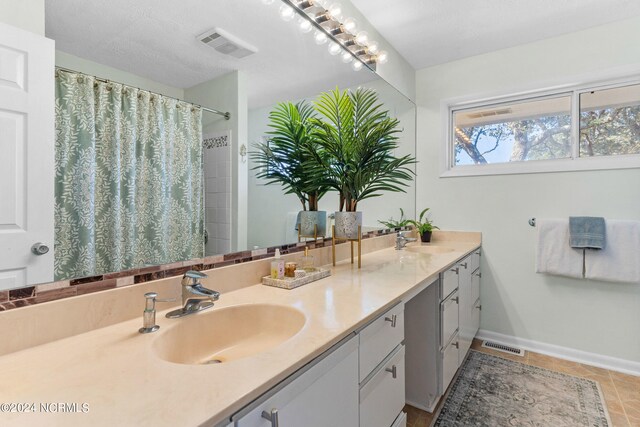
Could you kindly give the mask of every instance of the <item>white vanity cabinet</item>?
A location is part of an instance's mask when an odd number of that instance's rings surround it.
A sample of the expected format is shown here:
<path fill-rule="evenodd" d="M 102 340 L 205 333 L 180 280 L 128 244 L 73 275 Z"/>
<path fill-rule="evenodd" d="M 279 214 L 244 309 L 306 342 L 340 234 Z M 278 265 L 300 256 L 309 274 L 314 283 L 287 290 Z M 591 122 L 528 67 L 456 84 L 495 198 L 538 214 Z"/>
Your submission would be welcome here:
<path fill-rule="evenodd" d="M 308 427 L 353 427 L 359 424 L 358 337 L 354 336 L 346 342 L 328 351 L 310 364 L 312 366 L 303 368 L 252 404 L 232 417 L 235 427 L 268 427 L 272 426 L 289 427 L 303 426 Z"/>
<path fill-rule="evenodd" d="M 364 427 L 388 427 L 401 425 L 405 415 L 402 411 L 405 404 L 405 349 L 403 344 L 405 327 L 404 316 L 404 303 L 399 303 L 362 329 L 359 333 L 360 342 L 359 349 L 359 355 L 360 367 L 359 372 L 360 380 L 359 407 L 360 417 L 359 426 Z"/>
<path fill-rule="evenodd" d="M 480 268 L 480 249 L 477 249 L 440 273 L 438 279 L 405 303 L 406 327 L 406 362 L 408 375 L 406 381 L 406 393 L 407 403 L 430 412 L 434 410 L 440 396 L 445 392 L 465 358 L 479 327 L 480 315 Z"/>

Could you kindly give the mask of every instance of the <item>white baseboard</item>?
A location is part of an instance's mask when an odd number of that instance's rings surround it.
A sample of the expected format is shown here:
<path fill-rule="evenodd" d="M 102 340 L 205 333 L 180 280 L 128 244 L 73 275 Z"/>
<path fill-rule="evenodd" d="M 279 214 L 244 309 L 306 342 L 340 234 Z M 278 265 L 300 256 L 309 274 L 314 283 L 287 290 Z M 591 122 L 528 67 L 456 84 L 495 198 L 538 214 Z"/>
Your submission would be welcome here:
<path fill-rule="evenodd" d="M 640 376 L 640 362 L 622 359 L 574 349 L 511 336 L 480 329 L 475 337 L 484 340 L 489 340 L 535 352 L 559 358 L 602 368 L 620 372 L 631 375 Z"/>

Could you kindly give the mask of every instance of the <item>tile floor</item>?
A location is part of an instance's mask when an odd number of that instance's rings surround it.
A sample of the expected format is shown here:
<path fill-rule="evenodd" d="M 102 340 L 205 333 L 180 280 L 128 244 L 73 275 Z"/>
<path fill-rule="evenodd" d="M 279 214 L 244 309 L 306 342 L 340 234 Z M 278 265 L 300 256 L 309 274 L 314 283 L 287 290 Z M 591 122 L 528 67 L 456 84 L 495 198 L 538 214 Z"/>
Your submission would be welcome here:
<path fill-rule="evenodd" d="M 640 427 L 640 377 L 631 376 L 608 370 L 568 361 L 532 352 L 526 352 L 524 357 L 517 356 L 481 347 L 481 340 L 474 340 L 472 348 L 482 352 L 547 369 L 593 380 L 599 382 L 603 393 L 612 423 L 612 427 Z M 407 427 L 430 427 L 434 415 L 408 405 L 404 407 L 408 416 Z M 442 404 L 442 398 L 437 407 Z"/>

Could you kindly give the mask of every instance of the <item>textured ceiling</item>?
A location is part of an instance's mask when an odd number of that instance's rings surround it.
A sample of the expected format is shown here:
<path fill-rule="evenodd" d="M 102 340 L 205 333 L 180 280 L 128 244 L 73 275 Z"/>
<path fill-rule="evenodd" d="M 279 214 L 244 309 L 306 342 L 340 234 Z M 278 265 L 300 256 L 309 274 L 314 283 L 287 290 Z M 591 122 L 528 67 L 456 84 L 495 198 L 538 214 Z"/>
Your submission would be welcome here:
<path fill-rule="evenodd" d="M 640 14 L 640 0 L 392 0 L 350 0 L 413 67 L 417 69 L 556 36 L 635 16 Z"/>
<path fill-rule="evenodd" d="M 234 70 L 241 70 L 248 75 L 249 104 L 253 107 L 270 104 L 277 100 L 299 98 L 332 88 L 337 84 L 343 87 L 354 86 L 377 77 L 368 71 L 355 72 L 337 58 L 329 55 L 325 46 L 317 46 L 310 34 L 301 34 L 294 22 L 284 22 L 279 18 L 277 2 L 267 8 L 258 0 L 108 0 L 46 0 L 46 35 L 56 41 L 56 48 L 64 52 L 136 74 L 173 87 L 187 88 Z M 219 27 L 258 48 L 257 54 L 241 59 L 223 55 L 198 41 L 195 37 L 215 27 Z"/>

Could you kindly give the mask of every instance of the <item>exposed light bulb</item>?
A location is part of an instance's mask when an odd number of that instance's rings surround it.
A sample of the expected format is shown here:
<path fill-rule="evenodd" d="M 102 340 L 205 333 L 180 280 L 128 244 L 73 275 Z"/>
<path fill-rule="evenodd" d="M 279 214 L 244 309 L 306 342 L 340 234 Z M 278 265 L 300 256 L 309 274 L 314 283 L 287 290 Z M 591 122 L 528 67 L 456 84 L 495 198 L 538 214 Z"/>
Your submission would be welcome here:
<path fill-rule="evenodd" d="M 261 0 L 263 4 L 268 6 L 269 5 L 273 4 L 275 0 Z"/>
<path fill-rule="evenodd" d="M 314 35 L 314 39 L 316 43 L 316 44 L 321 45 L 327 42 L 328 41 L 328 37 L 327 36 L 325 33 L 318 30 L 317 30 Z"/>
<path fill-rule="evenodd" d="M 330 16 L 335 20 L 340 21 L 342 17 L 342 7 L 340 3 L 332 3 L 327 9 Z"/>
<path fill-rule="evenodd" d="M 372 54 L 376 54 L 379 50 L 379 46 L 377 42 L 376 41 L 372 41 L 368 44 L 367 48 L 369 53 Z"/>
<path fill-rule="evenodd" d="M 342 61 L 345 63 L 349 63 L 353 60 L 353 56 L 350 53 L 346 52 L 342 55 Z"/>
<path fill-rule="evenodd" d="M 354 71 L 358 71 L 362 69 L 363 67 L 363 66 L 362 62 L 358 61 L 354 61 L 352 64 L 352 68 Z"/>
<path fill-rule="evenodd" d="M 358 33 L 355 38 L 356 43 L 360 44 L 361 45 L 365 45 L 368 41 L 368 34 L 366 31 L 362 31 Z"/>
<path fill-rule="evenodd" d="M 380 64 L 385 64 L 388 60 L 388 53 L 385 51 L 381 51 L 377 54 L 376 58 L 376 62 Z"/>
<path fill-rule="evenodd" d="M 301 32 L 306 33 L 310 32 L 313 28 L 311 22 L 306 19 L 302 18 L 300 18 L 299 23 L 299 28 Z"/>
<path fill-rule="evenodd" d="M 357 27 L 357 22 L 355 19 L 351 18 L 347 18 L 343 21 L 342 25 L 346 31 L 350 32 L 350 33 L 354 34 L 358 31 L 356 31 Z"/>
<path fill-rule="evenodd" d="M 291 21 L 295 16 L 295 12 L 291 6 L 284 4 L 280 7 L 280 14 L 281 18 L 285 21 Z"/>
<path fill-rule="evenodd" d="M 338 54 L 342 51 L 342 49 L 340 45 L 334 42 L 331 42 L 328 48 L 329 53 L 334 56 Z"/>

